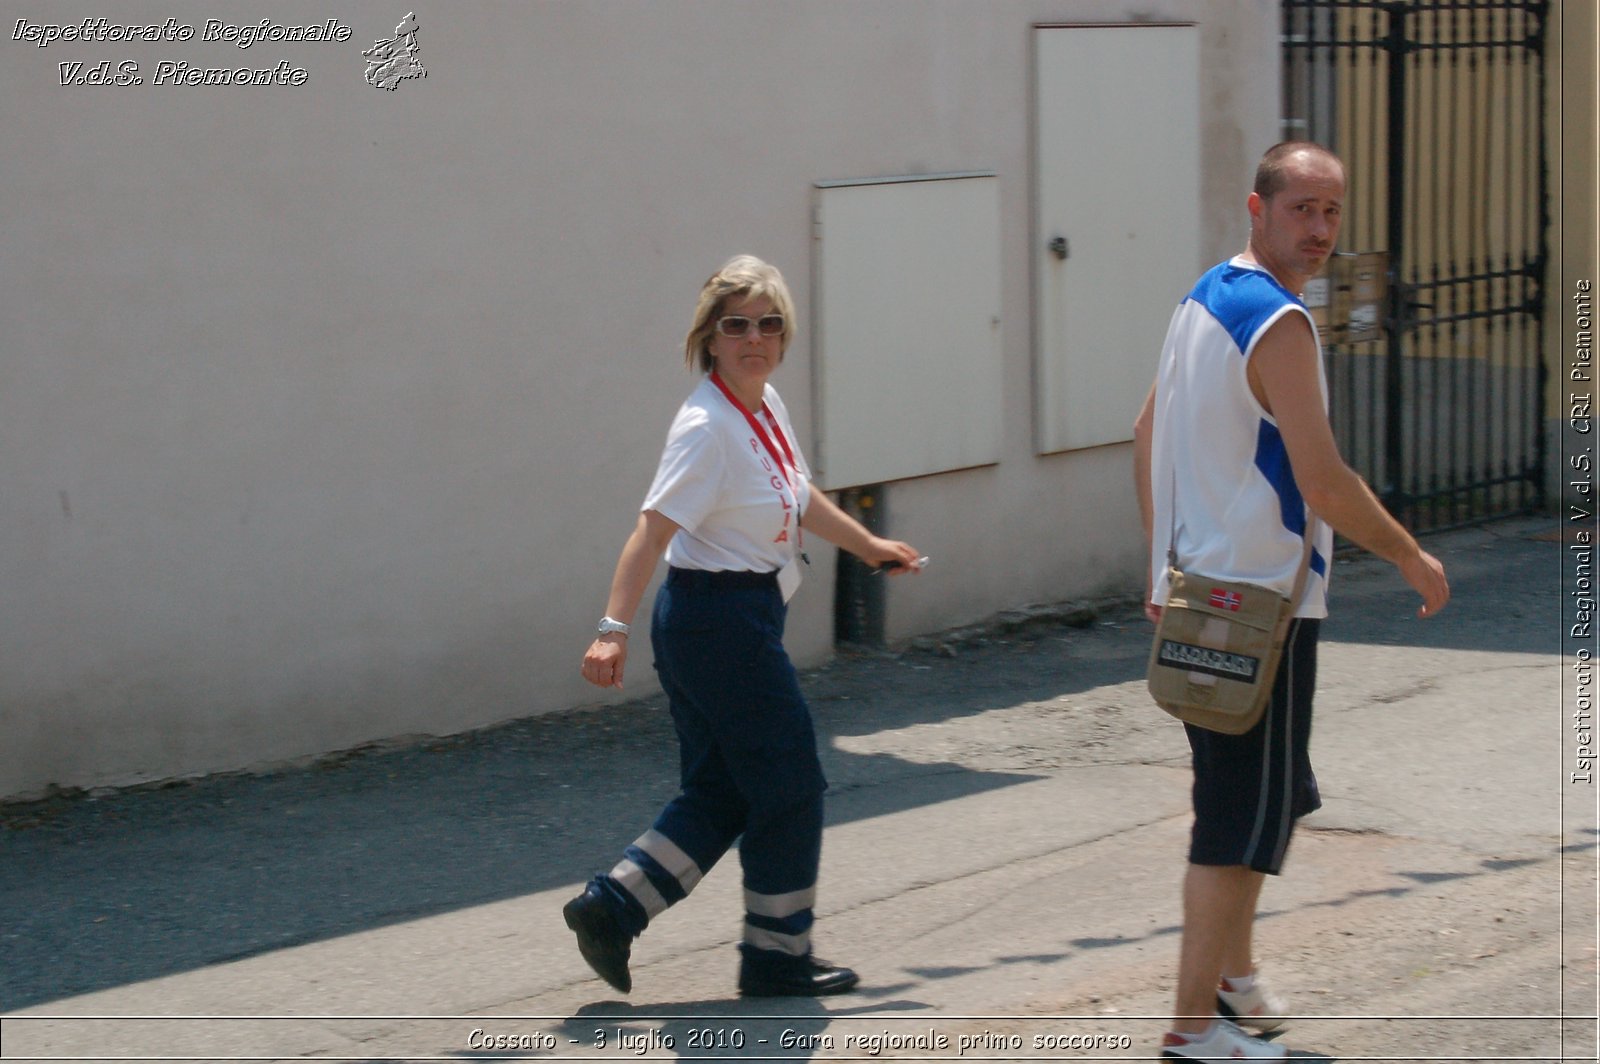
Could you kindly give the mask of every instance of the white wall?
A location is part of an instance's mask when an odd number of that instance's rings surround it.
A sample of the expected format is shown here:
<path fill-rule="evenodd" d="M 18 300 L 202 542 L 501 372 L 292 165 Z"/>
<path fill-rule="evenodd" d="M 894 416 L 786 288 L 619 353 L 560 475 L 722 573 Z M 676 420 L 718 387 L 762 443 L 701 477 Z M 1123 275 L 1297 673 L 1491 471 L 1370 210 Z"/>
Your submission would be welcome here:
<path fill-rule="evenodd" d="M 690 386 L 679 347 L 701 280 L 732 252 L 751 251 L 783 267 L 801 307 L 809 306 L 812 182 L 843 177 L 984 170 L 1000 176 L 1004 339 L 1002 460 L 996 465 L 892 486 L 893 530 L 939 560 L 923 580 L 894 582 L 891 638 L 974 619 L 1008 606 L 1132 587 L 1141 569 L 1125 446 L 1035 458 L 1031 426 L 1029 28 L 1036 22 L 1188 18 L 1203 24 L 1205 259 L 1242 247 L 1244 189 L 1277 123 L 1277 6 L 1272 0 L 615 0 L 256 3 L 134 0 L 113 5 L 12 0 L 0 28 L 0 500 L 0 798 L 241 768 L 409 733 L 446 733 L 596 700 L 576 669 L 674 408 Z M 318 22 L 334 16 L 354 31 L 349 42 L 34 43 L 12 39 L 16 22 L 67 23 L 102 16 L 116 22 Z M 831 643 L 832 551 L 813 551 L 814 568 L 790 614 L 790 649 L 802 664 L 824 659 Z M 362 52 L 414 8 L 426 77 L 384 92 L 364 83 Z M 148 82 L 161 59 L 207 66 L 303 66 L 299 86 L 158 86 Z M 776 382 L 801 426 L 812 424 L 808 337 L 802 332 Z M 143 86 L 61 86 L 57 63 L 138 62 Z M 633 660 L 627 696 L 653 689 L 646 651 Z M 1163 316 L 1178 293 L 1151 293 Z"/>

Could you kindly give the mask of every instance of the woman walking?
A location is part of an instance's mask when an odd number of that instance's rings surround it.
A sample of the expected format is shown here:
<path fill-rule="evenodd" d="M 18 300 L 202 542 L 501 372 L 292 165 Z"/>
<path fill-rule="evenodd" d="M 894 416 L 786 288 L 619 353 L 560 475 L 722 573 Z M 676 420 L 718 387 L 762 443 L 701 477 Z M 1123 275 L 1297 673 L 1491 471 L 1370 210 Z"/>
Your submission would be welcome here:
<path fill-rule="evenodd" d="M 747 997 L 844 993 L 858 983 L 856 972 L 813 956 L 811 934 L 823 820 L 823 778 L 810 714 L 782 640 L 787 601 L 800 581 L 804 536 L 814 535 L 872 563 L 915 572 L 919 554 L 908 544 L 875 536 L 812 486 L 782 399 L 769 382 L 795 332 L 793 302 L 779 270 L 749 255 L 725 263 L 704 285 L 684 349 L 689 368 L 706 374 L 678 411 L 635 528 L 622 549 L 598 635 L 583 657 L 583 677 L 600 687 L 621 686 L 636 609 L 663 554 L 670 568 L 655 600 L 650 626 L 651 647 L 679 740 L 681 790 L 609 873 L 597 876 L 563 910 L 585 960 L 611 987 L 629 992 L 631 943 L 658 914 L 686 896 L 739 837 L 745 911 L 738 990 Z"/>

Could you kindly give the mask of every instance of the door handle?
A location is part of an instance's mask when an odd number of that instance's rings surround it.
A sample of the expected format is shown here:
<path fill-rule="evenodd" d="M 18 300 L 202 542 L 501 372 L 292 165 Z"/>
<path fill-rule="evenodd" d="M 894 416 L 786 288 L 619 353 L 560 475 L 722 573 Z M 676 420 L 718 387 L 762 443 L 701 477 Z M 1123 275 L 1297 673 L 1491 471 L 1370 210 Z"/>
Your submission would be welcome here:
<path fill-rule="evenodd" d="M 1047 249 L 1059 260 L 1064 261 L 1067 259 L 1069 252 L 1069 247 L 1067 239 L 1063 236 L 1058 235 L 1050 240 L 1047 245 Z"/>

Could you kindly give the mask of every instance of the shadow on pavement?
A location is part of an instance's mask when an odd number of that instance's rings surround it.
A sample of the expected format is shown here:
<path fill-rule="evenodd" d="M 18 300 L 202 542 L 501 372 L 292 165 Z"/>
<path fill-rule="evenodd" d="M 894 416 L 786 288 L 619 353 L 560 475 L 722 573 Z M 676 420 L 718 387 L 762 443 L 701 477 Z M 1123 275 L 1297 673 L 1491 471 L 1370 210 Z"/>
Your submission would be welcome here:
<path fill-rule="evenodd" d="M 472 734 L 383 751 L 358 751 L 302 768 L 0 807 L 0 1012 L 580 882 L 641 833 L 676 787 L 676 741 L 662 701 L 655 699 L 544 716 Z M 892 655 L 848 654 L 802 678 L 816 715 L 828 776 L 852 801 L 835 804 L 835 816 L 866 818 L 1027 782 L 1038 774 L 840 749 L 835 741 L 975 716 L 1000 708 L 1067 699 L 1059 728 L 1081 728 L 1097 708 L 1071 696 L 1141 680 L 1151 630 L 1131 603 L 1079 630 L 1052 623 Z M 1428 544 L 1450 569 L 1455 600 L 1440 618 L 1420 623 L 1411 617 L 1415 598 L 1386 567 L 1369 558 L 1337 563 L 1334 618 L 1323 629 L 1327 640 L 1551 653 L 1560 640 L 1549 628 L 1549 591 L 1561 546 L 1529 535 L 1550 523 L 1529 520 L 1455 533 Z M 1081 763 L 1093 763 L 1093 743 L 1075 748 Z M 1116 729 L 1126 720 L 1113 714 L 1098 723 Z"/>

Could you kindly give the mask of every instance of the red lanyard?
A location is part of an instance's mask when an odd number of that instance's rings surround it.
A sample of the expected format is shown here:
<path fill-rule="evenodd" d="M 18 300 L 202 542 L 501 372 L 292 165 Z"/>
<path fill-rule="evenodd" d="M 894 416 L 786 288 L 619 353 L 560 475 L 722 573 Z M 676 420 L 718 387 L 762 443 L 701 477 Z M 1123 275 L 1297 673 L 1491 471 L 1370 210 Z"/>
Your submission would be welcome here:
<path fill-rule="evenodd" d="M 798 504 L 797 489 L 788 472 L 789 467 L 794 468 L 798 478 L 798 467 L 786 438 L 767 404 L 763 400 L 760 410 L 782 449 L 782 458 L 765 429 L 752 412 L 744 405 L 714 370 L 709 376 L 732 405 L 743 414 L 760 441 L 777 464 L 785 480 L 789 484 Z"/>
<path fill-rule="evenodd" d="M 797 511 L 797 537 L 802 559 L 806 559 L 803 549 L 803 532 L 800 528 L 798 516 L 798 489 L 799 469 L 785 435 L 765 401 L 760 405 L 760 410 L 782 449 L 783 458 L 762 424 L 731 390 L 714 370 L 709 377 L 730 403 L 743 414 L 760 441 L 777 464 L 785 482 L 789 485 Z M 788 471 L 791 466 L 795 471 L 795 478 L 791 479 Z"/>

